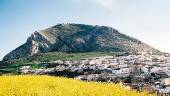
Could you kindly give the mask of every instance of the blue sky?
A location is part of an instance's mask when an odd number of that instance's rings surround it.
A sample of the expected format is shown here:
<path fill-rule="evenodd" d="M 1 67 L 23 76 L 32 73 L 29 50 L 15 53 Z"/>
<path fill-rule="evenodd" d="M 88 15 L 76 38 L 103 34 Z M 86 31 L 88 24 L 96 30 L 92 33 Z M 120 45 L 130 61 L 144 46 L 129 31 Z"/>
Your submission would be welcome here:
<path fill-rule="evenodd" d="M 0 0 L 0 60 L 6 54 L 25 42 L 28 36 L 35 31 L 38 30 L 44 29 L 59 23 L 78 23 L 98 25 L 107 25 L 119 30 L 121 32 L 136 38 L 161 50 L 161 51 L 170 52 L 170 35 L 169 37 L 170 31 L 170 4 L 170 0 Z"/>

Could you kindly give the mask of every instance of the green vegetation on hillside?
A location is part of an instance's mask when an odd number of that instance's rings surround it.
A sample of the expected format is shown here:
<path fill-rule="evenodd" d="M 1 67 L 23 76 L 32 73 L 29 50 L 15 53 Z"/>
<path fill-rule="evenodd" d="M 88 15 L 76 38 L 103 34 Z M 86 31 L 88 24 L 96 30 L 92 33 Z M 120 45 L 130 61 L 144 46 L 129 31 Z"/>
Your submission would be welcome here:
<path fill-rule="evenodd" d="M 48 62 L 58 60 L 78 60 L 83 58 L 96 57 L 101 56 L 112 55 L 115 53 L 105 52 L 91 52 L 75 53 L 70 53 L 54 52 L 50 52 L 48 53 L 44 53 L 39 55 L 31 56 L 29 57 L 16 59 L 7 61 L 8 64 L 30 64 L 34 63 L 33 64 L 37 63 Z"/>

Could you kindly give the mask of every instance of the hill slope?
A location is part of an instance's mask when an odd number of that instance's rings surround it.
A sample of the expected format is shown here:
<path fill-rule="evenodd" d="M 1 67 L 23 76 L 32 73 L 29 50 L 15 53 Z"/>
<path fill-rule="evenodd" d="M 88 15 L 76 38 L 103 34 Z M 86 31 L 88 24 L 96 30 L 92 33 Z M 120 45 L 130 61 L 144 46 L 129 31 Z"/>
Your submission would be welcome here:
<path fill-rule="evenodd" d="M 132 54 L 132 53 L 143 52 L 154 52 L 159 51 L 142 42 L 138 40 L 131 37 L 125 35 L 114 29 L 110 27 L 104 26 L 96 26 L 80 24 L 59 24 L 57 25 L 44 30 L 34 32 L 27 40 L 25 44 L 22 45 L 13 51 L 6 55 L 3 59 L 3 61 L 5 61 L 19 58 L 24 57 L 33 56 L 41 53 L 54 52 L 65 52 L 69 53 L 86 52 L 124 52 Z"/>

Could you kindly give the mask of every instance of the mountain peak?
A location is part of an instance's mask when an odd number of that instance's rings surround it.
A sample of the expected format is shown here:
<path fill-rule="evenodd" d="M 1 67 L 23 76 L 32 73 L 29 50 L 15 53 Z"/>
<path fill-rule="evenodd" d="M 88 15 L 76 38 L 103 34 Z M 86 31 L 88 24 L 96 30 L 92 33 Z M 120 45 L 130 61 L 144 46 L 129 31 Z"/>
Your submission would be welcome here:
<path fill-rule="evenodd" d="M 53 52 L 102 52 L 106 51 L 111 52 L 125 52 L 133 54 L 133 53 L 142 52 L 150 52 L 157 51 L 157 50 L 142 42 L 134 38 L 133 38 L 121 33 L 117 30 L 111 27 L 94 25 L 96 26 L 91 25 L 79 24 L 59 24 L 54 26 L 53 26 L 44 30 L 39 31 L 35 31 L 27 40 L 26 43 L 17 48 L 5 56 L 3 60 L 5 61 L 8 60 L 15 59 L 23 57 L 31 56 L 42 53 Z"/>

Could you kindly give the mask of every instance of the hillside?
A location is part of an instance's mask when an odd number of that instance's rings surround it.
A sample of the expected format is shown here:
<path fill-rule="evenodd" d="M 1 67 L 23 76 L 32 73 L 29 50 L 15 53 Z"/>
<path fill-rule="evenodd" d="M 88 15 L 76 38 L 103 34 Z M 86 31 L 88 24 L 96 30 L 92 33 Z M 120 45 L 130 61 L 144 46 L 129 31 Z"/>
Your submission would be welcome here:
<path fill-rule="evenodd" d="M 70 79 L 59 77 L 41 76 L 1 76 L 0 79 L 0 87 L 1 91 L 0 92 L 0 96 L 142 96 L 153 96 L 155 95 L 150 95 L 144 92 L 136 92 L 136 91 L 125 88 L 123 85 L 117 84 L 106 84 L 91 82 L 86 82 Z"/>
<path fill-rule="evenodd" d="M 123 52 L 131 54 L 134 54 L 140 52 L 157 52 L 159 51 L 142 42 L 138 40 L 121 33 L 117 30 L 110 27 L 104 26 L 98 26 L 79 24 L 58 24 L 58 25 L 48 28 L 44 30 L 34 32 L 27 40 L 26 43 L 17 48 L 8 54 L 3 58 L 3 61 L 6 61 L 25 57 L 34 56 L 38 54 L 52 52 L 62 52 L 71 53 L 90 52 Z"/>

